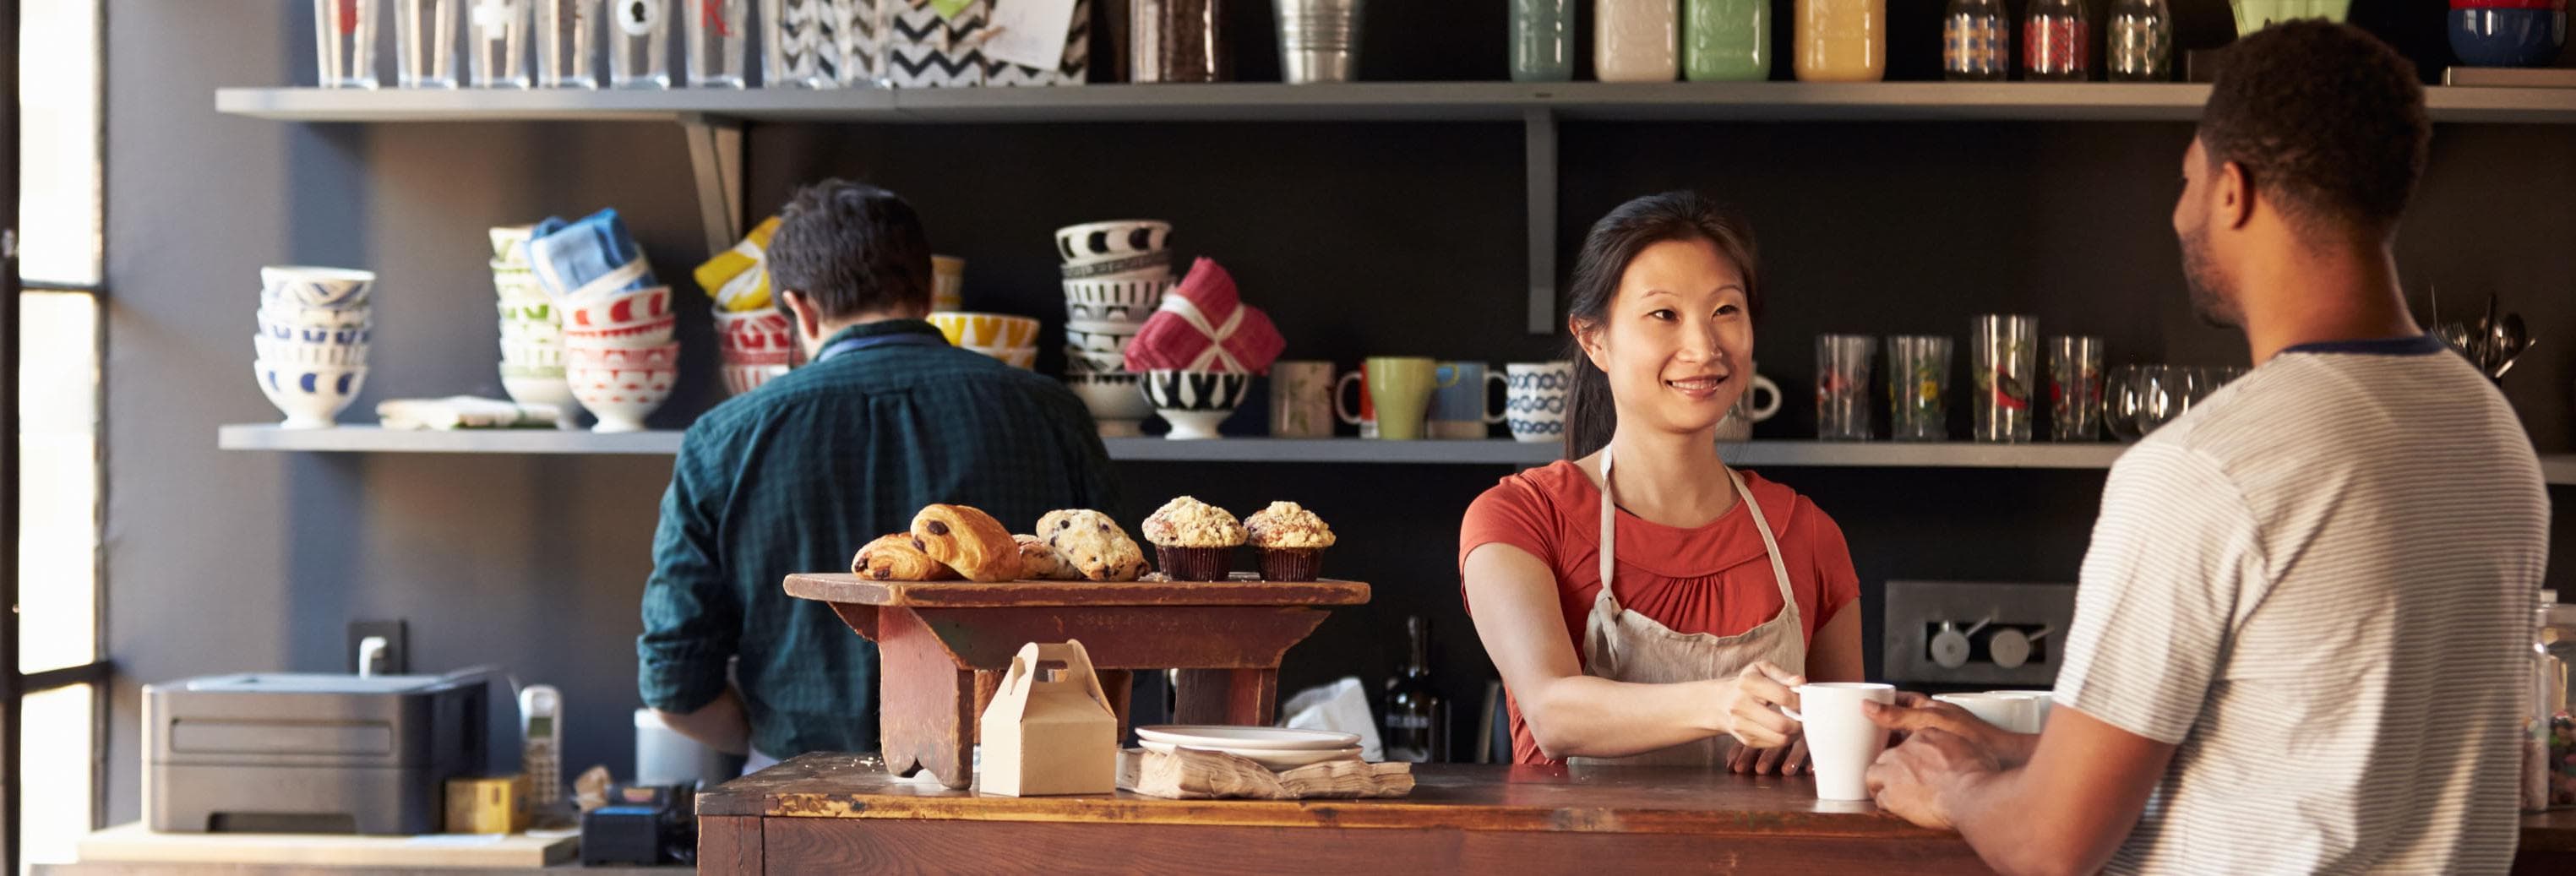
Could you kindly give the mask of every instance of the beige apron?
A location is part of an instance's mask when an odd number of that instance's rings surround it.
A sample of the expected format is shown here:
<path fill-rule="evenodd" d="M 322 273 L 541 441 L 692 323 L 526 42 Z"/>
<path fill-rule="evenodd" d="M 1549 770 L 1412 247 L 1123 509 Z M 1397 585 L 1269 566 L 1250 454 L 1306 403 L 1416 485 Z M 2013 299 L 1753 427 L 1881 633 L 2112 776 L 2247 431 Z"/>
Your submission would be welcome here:
<path fill-rule="evenodd" d="M 1614 593 L 1616 504 L 1610 481 L 1612 454 L 1606 447 L 1602 454 L 1599 568 L 1602 585 L 1586 622 L 1584 645 L 1586 674 L 1621 682 L 1661 684 L 1732 677 L 1751 663 L 1765 659 L 1792 673 L 1804 673 L 1805 644 L 1799 610 L 1773 533 L 1756 499 L 1731 469 L 1728 478 L 1759 531 L 1784 605 L 1778 615 L 1740 634 L 1724 637 L 1703 633 L 1681 634 L 1642 614 L 1623 610 Z M 1574 764 L 1666 765 L 1720 766 L 1736 743 L 1729 735 L 1719 734 L 1698 741 L 1622 758 L 1568 758 Z"/>

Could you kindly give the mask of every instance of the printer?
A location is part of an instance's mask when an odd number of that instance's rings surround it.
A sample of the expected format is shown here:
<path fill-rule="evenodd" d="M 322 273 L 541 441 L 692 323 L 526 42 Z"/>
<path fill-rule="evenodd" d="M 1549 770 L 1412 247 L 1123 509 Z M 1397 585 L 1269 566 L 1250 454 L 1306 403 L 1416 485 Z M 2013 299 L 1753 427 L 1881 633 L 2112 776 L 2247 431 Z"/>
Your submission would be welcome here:
<path fill-rule="evenodd" d="M 488 726 L 485 678 L 475 675 L 357 675 L 254 673 L 203 677 L 145 686 L 143 711 L 147 740 L 144 798 L 151 829 L 164 832 L 276 832 L 414 835 L 440 832 L 446 779 L 481 774 L 486 767 Z"/>

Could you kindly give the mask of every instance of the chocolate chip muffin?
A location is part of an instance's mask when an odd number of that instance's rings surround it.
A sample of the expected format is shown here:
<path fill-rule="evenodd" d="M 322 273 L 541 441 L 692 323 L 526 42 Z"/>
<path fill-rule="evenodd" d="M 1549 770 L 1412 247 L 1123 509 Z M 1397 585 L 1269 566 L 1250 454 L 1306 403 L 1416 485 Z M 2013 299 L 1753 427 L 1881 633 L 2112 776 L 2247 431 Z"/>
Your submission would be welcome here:
<path fill-rule="evenodd" d="M 1147 518 L 1140 527 L 1146 539 L 1156 547 L 1160 566 L 1167 577 L 1176 581 L 1222 581 L 1230 579 L 1231 553 L 1246 542 L 1246 530 L 1231 513 L 1183 495 L 1172 500 Z"/>
<path fill-rule="evenodd" d="M 1263 579 L 1274 581 L 1314 581 L 1319 575 L 1321 553 L 1337 541 L 1336 534 L 1318 517 L 1295 502 L 1277 501 L 1247 518 L 1245 522 L 1250 544 L 1258 549 Z"/>

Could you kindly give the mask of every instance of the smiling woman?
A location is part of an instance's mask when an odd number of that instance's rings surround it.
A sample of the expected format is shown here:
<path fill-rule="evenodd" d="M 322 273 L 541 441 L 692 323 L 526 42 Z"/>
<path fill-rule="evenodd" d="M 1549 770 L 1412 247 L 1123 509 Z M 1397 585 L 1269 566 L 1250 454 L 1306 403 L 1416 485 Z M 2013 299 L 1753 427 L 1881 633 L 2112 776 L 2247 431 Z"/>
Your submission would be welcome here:
<path fill-rule="evenodd" d="M 1509 477 L 1479 497 L 1462 522 L 1459 568 L 1470 614 L 1511 695 L 1511 729 L 1515 761 L 1604 760 L 1649 764 L 1728 765 L 1739 771 L 1798 773 L 1807 759 L 1797 723 L 1777 710 L 1798 702 L 1789 688 L 1806 680 L 1855 681 L 1862 677 L 1856 578 L 1839 528 L 1813 503 L 1784 486 L 1729 468 L 1718 455 L 1715 430 L 1753 378 L 1753 315 L 1759 294 L 1750 232 L 1693 193 L 1675 192 L 1632 200 L 1593 226 L 1573 278 L 1569 320 L 1577 378 L 1568 418 L 1567 460 Z"/>

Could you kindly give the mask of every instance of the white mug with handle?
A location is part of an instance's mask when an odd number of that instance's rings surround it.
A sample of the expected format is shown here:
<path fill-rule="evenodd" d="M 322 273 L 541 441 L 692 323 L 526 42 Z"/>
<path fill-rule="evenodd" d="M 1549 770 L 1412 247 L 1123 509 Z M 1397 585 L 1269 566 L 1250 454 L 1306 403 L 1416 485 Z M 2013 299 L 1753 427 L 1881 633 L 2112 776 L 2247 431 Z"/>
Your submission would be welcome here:
<path fill-rule="evenodd" d="M 1862 713 L 1862 702 L 1894 703 L 1894 686 L 1877 683 L 1810 683 L 1795 687 L 1802 708 L 1778 707 L 1782 713 L 1801 723 L 1820 800 L 1855 801 L 1871 799 L 1865 780 L 1865 772 L 1885 748 L 1889 733 Z"/>
<path fill-rule="evenodd" d="M 1757 374 L 1752 376 L 1751 384 L 1735 405 L 1717 427 L 1716 441 L 1732 443 L 1749 441 L 1753 424 L 1770 419 L 1779 412 L 1783 399 L 1780 389 L 1773 381 Z M 1754 403 L 1754 397 L 1767 392 L 1770 397 L 1768 403 Z"/>

